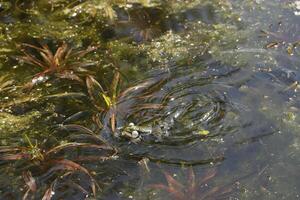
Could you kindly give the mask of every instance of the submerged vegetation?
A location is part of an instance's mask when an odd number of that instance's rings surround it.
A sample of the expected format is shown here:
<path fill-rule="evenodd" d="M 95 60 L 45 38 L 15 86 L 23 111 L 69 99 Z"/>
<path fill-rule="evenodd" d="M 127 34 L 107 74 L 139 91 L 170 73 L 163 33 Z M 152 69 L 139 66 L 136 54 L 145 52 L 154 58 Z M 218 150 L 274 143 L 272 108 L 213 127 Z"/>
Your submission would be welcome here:
<path fill-rule="evenodd" d="M 52 52 L 47 44 L 41 44 L 41 47 L 36 46 L 28 44 L 21 44 L 22 48 L 21 50 L 24 55 L 17 57 L 19 61 L 21 61 L 33 66 L 40 67 L 43 71 L 35 75 L 28 87 L 32 87 L 37 83 L 47 79 L 49 75 L 54 75 L 59 78 L 74 80 L 83 83 L 83 80 L 80 78 L 78 73 L 88 71 L 83 68 L 95 64 L 90 62 L 84 62 L 79 60 L 80 58 L 85 56 L 88 53 L 95 50 L 95 47 L 90 47 L 84 51 L 80 51 L 74 52 L 66 43 L 62 43 L 53 54 Z M 41 59 L 36 58 L 34 55 L 26 51 L 24 47 L 30 48 L 36 50 L 40 55 Z M 70 60 L 73 59 L 73 62 Z"/>
<path fill-rule="evenodd" d="M 0 7 L 0 176 L 0 199 L 86 199 L 92 196 L 97 199 L 132 199 L 136 191 L 143 193 L 149 190 L 163 194 L 157 199 L 164 199 L 164 192 L 173 199 L 225 199 L 235 196 L 243 186 L 237 187 L 235 183 L 215 180 L 218 172 L 214 165 L 225 162 L 224 167 L 238 168 L 243 164 L 236 164 L 235 155 L 242 157 L 248 150 L 241 149 L 241 144 L 264 143 L 263 138 L 272 135 L 275 128 L 267 123 L 273 118 L 270 110 L 262 105 L 251 107 L 246 103 L 253 101 L 253 95 L 263 96 L 253 88 L 257 78 L 260 84 L 261 73 L 270 72 L 270 81 L 285 83 L 281 93 L 290 93 L 298 89 L 298 78 L 293 71 L 276 72 L 262 67 L 275 63 L 273 57 L 259 65 L 259 70 L 248 76 L 243 72 L 237 75 L 240 69 L 253 61 L 247 53 L 265 53 L 260 59 L 267 57 L 270 49 L 285 46 L 289 56 L 297 55 L 298 36 L 290 37 L 289 32 L 281 34 L 263 27 L 260 32 L 264 41 L 257 43 L 265 48 L 247 48 L 253 33 L 242 20 L 242 12 L 235 11 L 237 1 L 231 0 L 79 0 L 74 1 L 66 0 L 0 0 Z M 189 166 L 187 180 L 182 183 L 165 171 L 162 182 L 152 181 L 139 191 L 130 183 L 141 177 L 131 170 L 146 159 L 154 164 L 162 163 L 171 167 L 178 166 L 184 169 Z M 296 130 L 297 103 L 290 103 L 294 108 L 285 113 L 284 124 L 291 123 Z M 253 122 L 249 118 L 251 108 L 258 119 L 266 123 L 265 127 L 252 127 Z M 258 180 L 265 170 L 248 169 L 240 174 L 258 171 Z M 255 146 L 260 153 L 256 160 L 266 151 L 265 147 Z M 147 166 L 147 177 L 153 171 Z M 262 98 L 266 101 L 270 98 L 265 93 Z M 212 169 L 204 170 L 196 166 L 204 166 Z M 205 175 L 195 176 L 200 171 Z M 252 96 L 246 91 L 252 91 Z"/>
<path fill-rule="evenodd" d="M 168 184 L 168 186 L 161 184 L 150 185 L 151 187 L 157 189 L 164 190 L 170 194 L 174 200 L 182 200 L 187 199 L 196 200 L 208 199 L 206 200 L 215 199 L 226 199 L 226 197 L 233 189 L 233 185 L 211 187 L 208 183 L 216 174 L 216 170 L 214 169 L 207 172 L 204 177 L 201 177 L 197 183 L 196 178 L 194 172 L 192 168 L 190 168 L 188 174 L 187 183 L 183 184 L 179 182 L 166 172 L 164 173 Z"/>
<path fill-rule="evenodd" d="M 0 150 L 1 154 L 0 159 L 2 161 L 22 161 L 23 165 L 22 174 L 24 181 L 27 186 L 27 190 L 24 195 L 22 199 L 27 199 L 31 196 L 38 192 L 40 187 L 43 188 L 42 185 L 37 184 L 46 183 L 52 179 L 50 186 L 45 192 L 42 198 L 45 199 L 50 199 L 55 193 L 56 188 L 58 184 L 67 184 L 72 186 L 72 184 L 76 187 L 81 188 L 81 186 L 71 182 L 67 183 L 58 183 L 59 181 L 64 179 L 64 177 L 68 177 L 77 171 L 83 173 L 89 177 L 90 181 L 90 192 L 91 190 L 95 196 L 96 194 L 96 186 L 97 184 L 89 171 L 84 167 L 77 163 L 66 158 L 67 151 L 65 150 L 72 148 L 92 148 L 99 149 L 105 151 L 113 151 L 115 150 L 108 145 L 104 144 L 80 143 L 76 142 L 65 142 L 54 147 L 47 149 L 43 149 L 39 146 L 37 142 L 34 145 L 25 133 L 25 137 L 27 142 L 27 146 L 17 146 L 11 147 L 1 146 Z M 108 155 L 102 154 L 101 156 L 99 151 L 98 159 L 106 160 L 110 158 L 109 153 Z M 82 188 L 82 192 L 89 194 L 86 190 Z M 57 177 L 53 181 L 53 177 L 55 173 Z M 35 178 L 32 174 L 39 176 Z M 60 171 L 64 173 L 56 173 Z"/>

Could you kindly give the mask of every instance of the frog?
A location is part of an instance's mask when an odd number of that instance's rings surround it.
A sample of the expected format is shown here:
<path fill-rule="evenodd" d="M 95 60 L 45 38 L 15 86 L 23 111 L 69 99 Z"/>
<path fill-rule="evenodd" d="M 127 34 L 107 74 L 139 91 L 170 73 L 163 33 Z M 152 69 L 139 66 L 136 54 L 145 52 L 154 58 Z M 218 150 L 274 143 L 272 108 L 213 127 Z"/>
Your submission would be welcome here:
<path fill-rule="evenodd" d="M 119 130 L 121 130 L 121 132 L 120 136 L 131 140 L 132 142 L 137 143 L 141 141 L 142 139 L 142 135 L 151 135 L 153 130 L 151 126 L 147 126 L 135 125 L 135 124 L 131 122 L 131 123 L 124 127 L 120 127 Z"/>
<path fill-rule="evenodd" d="M 120 131 L 120 137 L 131 140 L 132 142 L 137 143 L 141 142 L 142 140 L 160 142 L 162 141 L 163 137 L 167 136 L 167 130 L 165 127 L 168 125 L 164 122 L 159 124 L 155 123 L 148 124 L 136 125 L 132 122 L 127 125 L 128 126 L 118 128 Z"/>
<path fill-rule="evenodd" d="M 142 141 L 151 142 L 165 142 L 165 138 L 168 141 L 176 141 L 180 140 L 184 138 L 189 138 L 197 136 L 202 137 L 200 138 L 206 137 L 210 134 L 208 123 L 218 118 L 220 111 L 222 111 L 222 102 L 209 102 L 205 104 L 199 104 L 191 103 L 187 104 L 184 102 L 179 105 L 175 111 L 169 111 L 169 110 L 162 114 L 160 118 L 155 119 L 142 122 L 140 124 L 136 125 L 132 122 L 124 126 L 119 128 L 119 136 L 122 138 L 128 139 L 134 143 L 138 143 Z M 207 100 L 206 98 L 203 100 Z"/>

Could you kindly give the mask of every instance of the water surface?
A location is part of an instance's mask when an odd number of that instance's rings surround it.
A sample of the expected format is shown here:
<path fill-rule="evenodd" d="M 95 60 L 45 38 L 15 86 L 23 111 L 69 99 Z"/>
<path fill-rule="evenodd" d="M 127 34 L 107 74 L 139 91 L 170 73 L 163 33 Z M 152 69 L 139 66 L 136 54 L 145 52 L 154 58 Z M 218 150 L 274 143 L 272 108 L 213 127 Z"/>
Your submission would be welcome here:
<path fill-rule="evenodd" d="M 36 27 L 28 26 L 28 13 L 12 13 L 4 8 L 6 1 L 1 2 L 1 21 L 4 35 L 17 43 L 37 43 L 41 36 L 54 48 L 60 40 L 71 40 L 74 47 L 85 47 L 96 40 L 101 40 L 100 49 L 87 57 L 98 62 L 93 74 L 105 89 L 110 87 L 116 69 L 108 67 L 117 63 L 122 77 L 115 105 L 100 112 L 89 97 L 85 86 L 49 77 L 49 82 L 38 85 L 29 92 L 20 93 L 19 87 L 32 78 L 37 71 L 22 62 L 17 62 L 15 49 L 3 49 L 3 62 L 0 67 L 0 75 L 8 75 L 14 82 L 9 90 L 1 90 L 0 116 L 1 146 L 27 145 L 25 134 L 46 148 L 69 140 L 89 142 L 96 139 L 76 137 L 76 132 L 85 132 L 62 127 L 68 124 L 84 125 L 119 150 L 111 159 L 101 160 L 96 157 L 104 154 L 101 150 L 90 149 L 65 150 L 55 155 L 74 160 L 89 170 L 100 188 L 96 194 L 96 199 L 174 199 L 170 190 L 158 189 L 164 185 L 176 188 L 167 177 L 171 176 L 183 186 L 186 193 L 193 173 L 197 183 L 213 174 L 207 181 L 195 189 L 195 199 L 299 199 L 300 175 L 298 171 L 300 163 L 299 114 L 299 84 L 300 78 L 298 45 L 300 28 L 297 1 L 263 0 L 256 1 L 230 0 L 223 4 L 218 1 L 191 1 L 190 7 L 178 9 L 175 5 L 172 11 L 156 6 L 130 5 L 128 11 L 122 7 L 113 7 L 117 14 L 116 22 L 107 21 L 103 28 L 96 15 L 91 21 L 81 21 L 81 11 L 75 12 L 66 21 L 71 20 L 74 25 L 71 29 L 78 29 L 96 26 L 97 38 L 92 37 L 95 32 L 75 32 L 73 36 L 56 35 L 55 31 L 47 33 L 34 31 Z M 28 187 L 23 181 L 24 171 L 30 170 L 39 187 L 33 199 L 41 199 L 49 186 L 53 189 L 52 199 L 94 199 L 87 174 L 76 172 L 66 175 L 42 170 L 35 166 L 25 165 L 23 161 L 10 162 L 2 160 L 0 164 L 0 199 L 21 199 Z M 139 131 L 140 139 L 136 142 L 122 136 L 122 130 L 131 123 L 152 129 L 151 134 Z M 19 23 L 33 30 L 28 34 L 18 35 L 9 28 Z M 48 18 L 37 19 L 44 24 L 58 23 L 56 17 L 49 14 Z M 62 4 L 52 9 L 72 8 L 72 4 Z M 115 132 L 111 125 L 112 113 L 115 117 Z M 17 2 L 18 8 L 31 6 Z M 66 92 L 77 94 L 52 96 Z M 78 117 L 67 118 L 79 111 Z M 109 53 L 102 56 L 101 51 Z"/>

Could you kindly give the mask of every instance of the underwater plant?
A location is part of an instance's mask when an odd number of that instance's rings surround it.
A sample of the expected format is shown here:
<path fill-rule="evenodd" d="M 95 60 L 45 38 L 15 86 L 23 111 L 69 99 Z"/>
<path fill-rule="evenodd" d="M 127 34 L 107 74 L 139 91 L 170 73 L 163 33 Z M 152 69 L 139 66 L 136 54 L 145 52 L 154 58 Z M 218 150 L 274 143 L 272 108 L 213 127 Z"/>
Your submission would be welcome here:
<path fill-rule="evenodd" d="M 116 122 L 116 106 L 118 93 L 118 89 L 120 78 L 120 72 L 116 68 L 111 82 L 111 87 L 110 85 L 109 91 L 105 91 L 101 85 L 96 79 L 91 76 L 87 76 L 86 81 L 87 90 L 91 100 L 95 108 L 101 113 L 111 111 L 109 114 L 110 114 L 110 122 L 112 131 L 115 132 Z M 97 124 L 101 123 L 95 114 L 93 118 L 97 123 Z"/>
<path fill-rule="evenodd" d="M 3 75 L 5 76 L 0 76 L 0 95 L 2 91 L 3 92 L 8 90 L 12 88 L 10 87 L 14 82 L 13 80 L 9 80 L 7 75 Z"/>
<path fill-rule="evenodd" d="M 161 35 L 165 30 L 163 29 L 162 22 L 164 11 L 161 9 L 154 7 L 145 7 L 135 6 L 127 11 L 127 16 L 122 19 L 116 20 L 115 24 L 115 28 L 117 33 L 117 36 L 122 37 L 128 37 L 134 41 L 137 42 L 151 41 L 152 39 Z"/>
<path fill-rule="evenodd" d="M 49 77 L 47 77 L 53 75 L 59 78 L 73 80 L 77 81 L 80 83 L 84 82 L 79 74 L 81 74 L 87 71 L 86 67 L 93 65 L 95 65 L 95 62 L 89 62 L 81 60 L 85 55 L 97 49 L 97 46 L 90 46 L 84 50 L 73 50 L 67 43 L 63 42 L 56 50 L 55 52 L 52 52 L 50 48 L 47 44 L 40 44 L 40 46 L 37 46 L 29 44 L 21 44 L 21 50 L 24 55 L 22 56 L 18 56 L 17 59 L 30 65 L 41 68 L 43 71 L 35 75 L 31 82 L 26 85 L 30 88 L 39 83 L 47 81 Z M 39 57 L 34 54 L 39 53 Z"/>
<path fill-rule="evenodd" d="M 25 163 L 22 168 L 23 174 L 23 178 L 27 186 L 27 190 L 22 199 L 27 199 L 30 195 L 34 195 L 38 192 L 38 188 L 44 188 L 42 184 L 45 183 L 50 182 L 50 187 L 44 192 L 43 199 L 51 199 L 51 197 L 55 192 L 55 186 L 58 185 L 59 179 L 72 175 L 78 172 L 85 175 L 89 178 L 89 186 L 94 196 L 96 193 L 96 187 L 100 188 L 87 168 L 69 159 L 67 159 L 64 151 L 68 149 L 81 148 L 92 148 L 107 152 L 112 152 L 97 156 L 102 160 L 110 159 L 110 156 L 116 154 L 115 149 L 104 143 L 100 144 L 69 142 L 62 143 L 49 149 L 40 147 L 37 143 L 33 144 L 26 134 L 25 136 L 28 146 L 4 146 L 0 147 L 0 161 L 8 162 L 11 161 L 20 161 Z M 82 188 L 79 184 L 74 183 L 68 185 L 74 185 L 78 188 Z M 35 178 L 32 174 L 36 175 Z M 80 160 L 85 160 L 81 158 Z M 56 175 L 54 179 L 52 178 Z"/>
<path fill-rule="evenodd" d="M 300 40 L 300 37 L 294 32 L 298 32 L 298 28 L 297 26 L 291 27 L 286 27 L 286 23 L 280 22 L 276 25 L 271 24 L 268 30 L 260 30 L 260 37 L 264 37 L 266 38 L 268 43 L 264 47 L 268 49 L 271 48 L 280 48 L 284 50 L 290 55 L 292 55 L 296 53 L 299 54 L 298 50 L 296 49 L 299 47 L 300 43 L 299 38 Z"/>
<path fill-rule="evenodd" d="M 229 185 L 219 186 L 215 186 L 211 187 L 209 183 L 215 176 L 217 172 L 215 168 L 207 171 L 200 181 L 197 181 L 194 172 L 192 168 L 190 168 L 187 177 L 186 185 L 180 182 L 175 179 L 168 173 L 164 171 L 164 175 L 167 181 L 167 185 L 163 184 L 154 184 L 149 186 L 155 189 L 162 190 L 166 191 L 174 200 L 184 200 L 188 199 L 193 200 L 213 200 L 222 199 L 226 198 L 233 189 L 233 184 Z"/>

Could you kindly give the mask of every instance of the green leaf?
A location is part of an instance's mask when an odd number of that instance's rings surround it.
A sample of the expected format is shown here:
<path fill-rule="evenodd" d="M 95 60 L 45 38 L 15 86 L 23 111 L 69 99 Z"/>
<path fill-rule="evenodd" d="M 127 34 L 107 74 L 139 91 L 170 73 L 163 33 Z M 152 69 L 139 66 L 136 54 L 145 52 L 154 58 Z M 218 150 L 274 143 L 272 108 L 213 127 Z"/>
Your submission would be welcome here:
<path fill-rule="evenodd" d="M 207 130 L 201 130 L 197 132 L 199 133 L 198 134 L 203 136 L 207 136 L 210 132 Z"/>
<path fill-rule="evenodd" d="M 111 107 L 112 106 L 112 102 L 110 97 L 103 93 L 101 94 L 107 106 L 107 107 Z"/>

